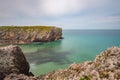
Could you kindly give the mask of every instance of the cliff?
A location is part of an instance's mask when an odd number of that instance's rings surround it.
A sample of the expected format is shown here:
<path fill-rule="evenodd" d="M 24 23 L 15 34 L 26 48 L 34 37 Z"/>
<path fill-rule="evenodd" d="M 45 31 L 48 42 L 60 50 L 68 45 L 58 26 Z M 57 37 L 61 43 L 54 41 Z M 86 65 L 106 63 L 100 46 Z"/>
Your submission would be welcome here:
<path fill-rule="evenodd" d="M 62 39 L 62 29 L 57 27 L 41 26 L 1 26 L 0 29 L 0 44 L 24 44 L 36 42 L 46 42 L 53 41 L 57 40 Z"/>
<path fill-rule="evenodd" d="M 4 75 L 4 71 L 3 72 L 0 72 L 0 77 L 1 79 L 0 80 L 2 80 L 3 77 L 5 77 L 4 80 L 120 80 L 120 47 L 113 47 L 106 50 L 107 50 L 101 53 L 100 53 L 100 55 L 97 56 L 94 61 L 86 61 L 86 62 L 78 64 L 77 63 L 71 64 L 68 68 L 64 69 L 63 70 L 61 69 L 61 70 L 53 71 L 54 72 L 48 73 L 49 74 L 41 75 L 41 76 L 37 76 L 37 77 L 36 76 L 29 76 L 25 74 L 24 72 L 21 72 L 21 73 L 16 73 L 14 72 L 14 73 L 12 72 L 7 75 Z M 6 47 L 2 48 L 2 51 L 3 49 L 6 51 L 6 55 L 7 53 L 9 54 L 9 51 L 8 50 L 12 49 L 11 47 L 13 47 L 14 48 L 14 46 L 10 46 L 10 49 L 9 49 L 9 45 L 7 49 L 5 49 Z M 0 63 L 1 63 L 1 61 L 3 62 L 3 61 L 7 59 L 10 59 L 6 57 L 6 59 L 4 55 L 2 55 L 3 53 L 0 51 L 1 52 L 0 54 L 3 56 L 0 56 L 0 59 L 3 59 L 3 58 L 1 58 L 1 57 L 4 57 L 4 60 L 2 61 L 2 60 L 0 60 Z M 0 67 L 2 71 L 2 69 L 5 69 L 3 67 Z M 9 66 L 8 66 L 8 70 L 10 71 L 9 69 Z M 17 51 L 14 54 L 17 54 Z M 20 67 L 22 64 L 19 64 Z M 5 70 L 6 73 L 7 69 Z M 5 64 L 5 65 L 8 65 L 8 64 Z M 6 62 L 10 60 L 8 60 Z M 15 56 L 15 57 L 17 57 Z M 1 65 L 1 66 L 3 66 Z M 1 50 L 1 49 L 0 49 Z M 19 51 L 18 51 L 19 52 Z M 17 59 L 17 58 L 16 58 Z M 9 62 L 8 62 L 9 63 Z M 13 64 L 14 65 L 14 64 Z M 18 69 L 18 68 L 17 68 Z M 21 71 L 21 70 L 20 71 Z"/>

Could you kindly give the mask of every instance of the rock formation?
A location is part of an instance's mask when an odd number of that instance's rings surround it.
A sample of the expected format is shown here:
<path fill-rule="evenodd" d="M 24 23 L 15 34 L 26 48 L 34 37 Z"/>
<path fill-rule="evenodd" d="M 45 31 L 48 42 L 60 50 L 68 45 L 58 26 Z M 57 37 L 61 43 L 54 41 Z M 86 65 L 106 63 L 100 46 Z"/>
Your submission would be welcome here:
<path fill-rule="evenodd" d="M 10 66 L 8 66 L 8 70 L 3 68 L 2 66 L 1 68 L 2 64 L 0 67 L 1 71 L 3 69 L 6 74 L 7 72 L 7 71 L 12 74 L 7 75 L 4 79 L 5 80 L 120 80 L 120 61 L 119 63 L 120 59 L 120 47 L 114 47 L 110 48 L 103 52 L 99 55 L 96 57 L 94 61 L 89 61 L 79 64 L 76 63 L 72 64 L 67 68 L 62 70 L 63 69 L 55 71 L 54 71 L 50 73 L 36 77 L 37 76 L 27 76 L 25 71 L 24 73 L 23 70 L 24 69 L 19 68 L 16 66 L 18 70 L 17 71 L 21 73 L 17 74 L 13 71 L 9 70 L 9 67 L 12 67 Z M 7 59 L 9 60 L 9 58 L 4 55 L 0 56 L 1 57 L 5 57 L 1 59 L 4 59 L 5 61 L 3 61 L 1 60 L 0 62 L 5 63 L 2 65 L 7 65 L 6 64 L 6 63 L 10 64 L 10 61 L 7 61 L 6 60 Z M 4 53 L 0 53 L 0 55 L 5 53 L 5 54 L 10 55 L 9 51 L 11 50 L 7 48 L 5 48 L 0 51 Z M 15 53 L 13 49 L 14 55 L 16 53 L 16 54 L 20 52 L 22 50 L 18 50 L 18 52 L 16 52 Z M 0 78 L 2 78 L 1 75 L 5 74 L 4 73 L 0 73 Z M 28 74 L 28 69 L 29 68 L 26 68 L 27 70 L 26 70 Z M 24 60 L 22 62 L 26 63 L 26 61 Z M 23 64 L 19 64 L 20 67 Z M 17 47 L 15 50 L 20 48 Z M 4 51 L 9 50 L 6 52 Z M 15 48 L 14 46 L 13 48 Z M 20 58 L 22 59 L 22 57 Z M 17 59 L 16 57 L 15 59 Z M 24 59 L 24 56 L 23 58 Z"/>
<path fill-rule="evenodd" d="M 25 57 L 21 49 L 17 46 L 14 46 L 10 45 L 12 46 L 2 47 L 0 49 L 0 74 L 1 78 L 0 76 L 1 79 L 0 80 L 2 79 L 2 76 L 8 75 L 12 73 L 18 74 L 22 74 L 29 75 L 29 66 L 28 62 L 27 62 Z"/>
<path fill-rule="evenodd" d="M 113 47 L 111 48 L 110 48 L 103 52 L 99 55 L 96 57 L 94 61 L 89 61 L 79 64 L 73 63 L 75 64 L 70 65 L 67 69 L 55 71 L 56 72 L 49 73 L 45 75 L 39 77 L 39 79 L 44 80 L 120 80 L 120 47 Z"/>
<path fill-rule="evenodd" d="M 35 26 L 21 26 L 23 27 L 17 26 L 19 27 L 11 26 L 1 26 L 0 29 L 0 44 L 24 44 L 36 42 L 46 42 L 53 41 L 57 40 L 62 39 L 62 29 L 60 28 L 55 27 Z"/>

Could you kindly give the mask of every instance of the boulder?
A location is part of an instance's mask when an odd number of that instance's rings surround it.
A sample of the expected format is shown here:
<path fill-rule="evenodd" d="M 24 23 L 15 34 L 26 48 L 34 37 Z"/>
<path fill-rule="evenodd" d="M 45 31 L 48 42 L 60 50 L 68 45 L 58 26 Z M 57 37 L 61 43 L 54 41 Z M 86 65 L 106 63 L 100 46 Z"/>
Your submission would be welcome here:
<path fill-rule="evenodd" d="M 19 74 L 23 74 L 28 75 L 29 73 L 29 65 L 21 49 L 17 46 L 9 45 L 11 46 L 1 47 L 0 50 L 0 75 L 4 75 L 2 74 L 8 75 L 12 73 Z"/>

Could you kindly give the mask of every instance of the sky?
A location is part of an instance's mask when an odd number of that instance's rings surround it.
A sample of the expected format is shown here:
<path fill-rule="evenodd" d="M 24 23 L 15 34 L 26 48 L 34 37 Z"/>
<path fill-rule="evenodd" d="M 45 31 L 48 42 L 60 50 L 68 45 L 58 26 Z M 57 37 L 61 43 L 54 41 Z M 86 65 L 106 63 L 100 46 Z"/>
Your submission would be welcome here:
<path fill-rule="evenodd" d="M 38 25 L 51 26 L 55 26 L 60 27 L 64 29 L 120 29 L 120 0 L 0 0 L 0 26 L 17 25 L 17 26 L 30 25 Z"/>

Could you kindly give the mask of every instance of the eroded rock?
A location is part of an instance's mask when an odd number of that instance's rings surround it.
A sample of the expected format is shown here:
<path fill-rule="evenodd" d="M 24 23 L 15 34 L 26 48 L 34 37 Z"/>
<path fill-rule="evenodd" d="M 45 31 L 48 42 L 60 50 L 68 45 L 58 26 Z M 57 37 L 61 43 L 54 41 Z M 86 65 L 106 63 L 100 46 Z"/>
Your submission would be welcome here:
<path fill-rule="evenodd" d="M 101 54 L 97 56 L 94 61 L 89 61 L 79 64 L 73 63 L 75 64 L 70 65 L 67 69 L 55 71 L 56 72 L 49 73 L 45 75 L 41 76 L 39 76 L 38 80 L 40 79 L 45 80 L 120 80 L 120 62 L 119 64 L 120 58 L 120 47 L 112 47 L 101 53 L 99 53 Z"/>
<path fill-rule="evenodd" d="M 13 73 L 18 74 L 24 74 L 28 75 L 29 73 L 29 65 L 22 51 L 18 46 L 13 46 L 12 45 L 5 47 L 1 47 L 0 50 L 0 69 L 1 75 L 4 73 L 6 75 Z"/>

